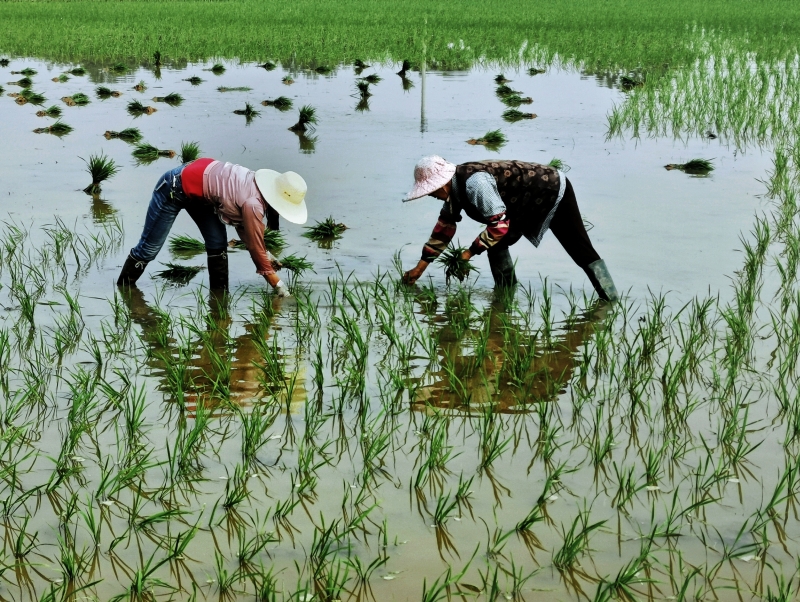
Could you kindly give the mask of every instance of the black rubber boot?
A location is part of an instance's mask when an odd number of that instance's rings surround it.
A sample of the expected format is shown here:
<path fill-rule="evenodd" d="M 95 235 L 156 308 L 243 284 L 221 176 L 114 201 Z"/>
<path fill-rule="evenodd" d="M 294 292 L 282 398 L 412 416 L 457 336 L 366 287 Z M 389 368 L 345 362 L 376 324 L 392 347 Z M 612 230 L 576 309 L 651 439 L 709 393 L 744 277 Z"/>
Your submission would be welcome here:
<path fill-rule="evenodd" d="M 508 247 L 497 248 L 493 247 L 487 251 L 490 267 L 496 286 L 501 287 L 514 287 L 517 283 L 514 266 Z"/>
<path fill-rule="evenodd" d="M 600 298 L 606 301 L 615 302 L 620 298 L 604 260 L 600 259 L 588 265 L 585 271 Z"/>
<path fill-rule="evenodd" d="M 207 251 L 207 258 L 209 277 L 209 286 L 211 290 L 219 290 L 228 291 L 228 257 L 226 251 Z"/>
<path fill-rule="evenodd" d="M 148 263 L 144 261 L 138 260 L 129 255 L 127 258 L 117 281 L 117 286 L 133 286 L 143 273 Z"/>

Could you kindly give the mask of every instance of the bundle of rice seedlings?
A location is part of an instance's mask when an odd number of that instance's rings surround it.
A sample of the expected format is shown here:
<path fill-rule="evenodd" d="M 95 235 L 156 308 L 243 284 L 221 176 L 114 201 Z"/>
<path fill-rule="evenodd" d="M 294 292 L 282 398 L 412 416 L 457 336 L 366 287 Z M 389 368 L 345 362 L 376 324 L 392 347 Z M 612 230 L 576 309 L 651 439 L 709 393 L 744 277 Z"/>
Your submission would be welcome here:
<path fill-rule="evenodd" d="M 70 78 L 65 74 L 60 74 L 59 76 L 52 78 L 52 81 L 58 83 L 63 83 L 68 82 Z"/>
<path fill-rule="evenodd" d="M 365 62 L 360 59 L 356 59 L 354 62 L 354 67 L 357 69 L 363 70 L 371 67 L 372 66 L 365 63 Z"/>
<path fill-rule="evenodd" d="M 185 256 L 190 256 L 206 252 L 205 243 L 202 241 L 192 237 L 184 235 L 175 235 L 170 238 L 168 245 L 170 250 L 173 254 Z"/>
<path fill-rule="evenodd" d="M 216 75 L 220 75 L 224 73 L 226 70 L 225 66 L 220 63 L 216 63 L 210 68 L 204 70 L 210 71 Z"/>
<path fill-rule="evenodd" d="M 234 110 L 233 113 L 239 115 L 244 115 L 249 123 L 252 119 L 257 116 L 260 115 L 260 111 L 255 110 L 251 104 L 246 102 L 245 109 L 240 109 Z"/>
<path fill-rule="evenodd" d="M 106 131 L 104 135 L 105 139 L 119 139 L 129 143 L 138 143 L 142 138 L 142 134 L 138 128 L 127 128 L 119 132 L 113 131 Z"/>
<path fill-rule="evenodd" d="M 265 229 L 264 236 L 264 240 L 265 248 L 270 252 L 274 254 L 280 253 L 288 244 L 282 232 L 278 230 Z"/>
<path fill-rule="evenodd" d="M 179 156 L 180 158 L 180 162 L 184 164 L 196 160 L 200 155 L 200 150 L 199 143 L 194 141 L 190 142 L 182 142 Z"/>
<path fill-rule="evenodd" d="M 620 76 L 620 84 L 623 90 L 628 91 L 636 87 L 641 87 L 645 84 L 643 80 L 636 77 L 624 76 Z"/>
<path fill-rule="evenodd" d="M 516 109 L 508 109 L 502 114 L 502 118 L 509 123 L 513 123 L 521 120 L 528 119 L 533 119 L 537 117 L 537 115 L 532 113 L 525 113 L 520 111 Z"/>
<path fill-rule="evenodd" d="M 182 286 L 187 284 L 201 271 L 206 268 L 203 266 L 188 266 L 168 262 L 163 265 L 167 268 L 153 274 L 157 277 L 171 281 L 174 284 Z"/>
<path fill-rule="evenodd" d="M 490 131 L 485 134 L 481 138 L 468 140 L 467 143 L 474 145 L 482 145 L 491 150 L 497 150 L 507 142 L 507 139 L 500 129 Z"/>
<path fill-rule="evenodd" d="M 79 66 L 70 70 L 69 73 L 74 76 L 81 76 L 85 75 L 86 71 L 84 68 Z"/>
<path fill-rule="evenodd" d="M 9 59 L 4 57 L 5 58 L 0 58 L 0 66 L 2 67 L 6 67 L 10 64 L 10 60 Z"/>
<path fill-rule="evenodd" d="M 184 99 L 180 94 L 176 93 L 171 93 L 167 95 L 162 97 L 154 97 L 152 100 L 156 102 L 163 102 L 171 106 L 178 106 L 182 103 Z"/>
<path fill-rule="evenodd" d="M 323 241 L 341 238 L 344 232 L 348 228 L 345 224 L 336 222 L 331 216 L 320 222 L 318 221 L 314 226 L 306 227 L 307 232 L 303 233 L 303 236 L 315 241 Z"/>
<path fill-rule="evenodd" d="M 522 97 L 517 94 L 514 94 L 502 97 L 501 100 L 506 106 L 515 107 L 519 106 L 521 104 L 531 104 L 534 100 L 530 97 Z"/>
<path fill-rule="evenodd" d="M 569 171 L 572 168 L 562 160 L 558 158 L 553 158 L 548 164 L 548 166 L 552 167 L 558 170 L 565 172 Z"/>
<path fill-rule="evenodd" d="M 109 69 L 112 71 L 119 74 L 124 73 L 128 71 L 128 67 L 122 63 L 118 63 L 114 65 Z"/>
<path fill-rule="evenodd" d="M 326 75 L 330 74 L 333 70 L 332 68 L 326 65 L 322 65 L 315 68 L 314 71 L 319 74 Z"/>
<path fill-rule="evenodd" d="M 71 132 L 73 128 L 67 124 L 60 121 L 57 121 L 51 125 L 47 127 L 34 129 L 34 133 L 46 133 L 53 134 L 58 136 L 62 136 L 66 135 Z"/>
<path fill-rule="evenodd" d="M 8 85 L 12 85 L 19 86 L 23 88 L 30 88 L 34 82 L 28 77 L 24 77 L 17 81 L 7 82 Z"/>
<path fill-rule="evenodd" d="M 270 106 L 275 108 L 282 112 L 287 111 L 291 109 L 293 105 L 293 101 L 287 97 L 280 96 L 273 100 L 265 100 L 260 103 L 264 106 Z"/>
<path fill-rule="evenodd" d="M 287 75 L 282 78 L 282 83 L 286 85 L 290 85 L 294 83 L 294 79 L 292 77 Z"/>
<path fill-rule="evenodd" d="M 23 105 L 29 103 L 38 106 L 43 104 L 47 101 L 45 96 L 28 88 L 21 91 L 15 98 L 15 102 L 19 105 Z"/>
<path fill-rule="evenodd" d="M 67 106 L 86 106 L 91 102 L 89 98 L 86 94 L 80 92 L 70 96 L 66 96 L 61 99 Z"/>
<path fill-rule="evenodd" d="M 371 92 L 369 91 L 370 87 L 370 83 L 366 81 L 362 80 L 356 82 L 357 93 L 362 99 L 366 99 L 372 96 Z"/>
<path fill-rule="evenodd" d="M 111 97 L 117 97 L 121 96 L 121 92 L 117 91 L 114 91 L 107 87 L 103 86 L 98 86 L 95 91 L 98 98 L 102 100 L 107 99 Z"/>
<path fill-rule="evenodd" d="M 99 194 L 101 190 L 100 184 L 104 181 L 114 176 L 120 169 L 113 160 L 101 152 L 99 155 L 90 155 L 89 160 L 84 160 L 87 166 L 87 170 L 92 178 L 92 183 L 82 190 L 87 194 Z"/>
<path fill-rule="evenodd" d="M 294 254 L 281 258 L 279 262 L 282 269 L 290 270 L 295 273 L 295 276 L 300 276 L 307 271 L 314 271 L 313 264 L 304 257 L 300 257 Z"/>
<path fill-rule="evenodd" d="M 400 75 L 401 77 L 405 77 L 406 73 L 411 67 L 410 62 L 407 60 L 403 60 L 402 65 L 400 71 L 397 72 L 397 75 Z"/>
<path fill-rule="evenodd" d="M 196 86 L 202 83 L 204 80 L 198 76 L 193 76 L 182 80 L 189 82 L 191 85 Z"/>
<path fill-rule="evenodd" d="M 502 73 L 497 75 L 494 79 L 495 82 L 499 85 L 505 84 L 511 81 L 513 81 L 508 79 Z"/>
<path fill-rule="evenodd" d="M 175 151 L 171 150 L 163 150 L 146 143 L 137 143 L 132 153 L 133 157 L 140 163 L 148 163 L 156 160 L 160 157 L 174 158 L 176 155 Z"/>
<path fill-rule="evenodd" d="M 161 55 L 160 51 L 156 50 L 154 53 L 153 57 L 154 61 L 154 65 L 158 67 L 161 65 Z"/>
<path fill-rule="evenodd" d="M 250 91 L 253 89 L 251 88 L 241 86 L 243 87 L 219 87 L 216 89 L 220 92 L 223 92 Z"/>
<path fill-rule="evenodd" d="M 148 88 L 143 80 L 140 80 L 140 82 L 136 84 L 133 88 L 135 91 L 139 92 L 143 92 Z"/>
<path fill-rule="evenodd" d="M 669 164 L 664 167 L 668 170 L 680 170 L 686 173 L 704 175 L 702 174 L 707 174 L 714 170 L 713 159 L 694 159 L 682 164 Z"/>
<path fill-rule="evenodd" d="M 371 74 L 360 79 L 363 81 L 374 85 L 379 83 L 382 79 L 379 75 L 375 74 Z"/>
<path fill-rule="evenodd" d="M 318 123 L 316 115 L 316 109 L 309 105 L 304 105 L 299 112 L 299 119 L 296 124 L 289 128 L 289 130 L 297 132 L 304 132 L 310 129 L 314 129 L 313 126 Z"/>
<path fill-rule="evenodd" d="M 523 92 L 512 90 L 508 85 L 502 84 L 496 88 L 496 95 L 501 98 L 507 96 L 516 94 L 518 95 Z"/>
<path fill-rule="evenodd" d="M 19 74 L 24 76 L 29 77 L 33 76 L 37 74 L 37 71 L 29 67 L 19 71 L 11 71 L 11 74 Z"/>
<path fill-rule="evenodd" d="M 38 111 L 36 115 L 40 117 L 46 117 L 57 118 L 62 115 L 62 110 L 57 105 L 52 105 L 46 109 Z"/>
<path fill-rule="evenodd" d="M 276 69 L 277 65 L 274 63 L 270 61 L 266 61 L 266 62 L 258 66 L 268 71 L 271 71 L 275 69 Z"/>
<path fill-rule="evenodd" d="M 450 244 L 435 261 L 443 266 L 445 270 L 446 284 L 449 285 L 451 278 L 455 278 L 462 282 L 474 271 L 478 269 L 468 261 L 462 258 L 462 253 L 468 249 Z"/>
<path fill-rule="evenodd" d="M 528 73 L 531 77 L 536 75 L 545 73 L 545 69 L 540 69 L 533 67 L 532 67 L 528 69 Z"/>
<path fill-rule="evenodd" d="M 157 109 L 153 107 L 144 105 L 139 100 L 134 100 L 129 102 L 127 106 L 127 111 L 130 115 L 134 116 L 138 116 L 146 114 L 149 115 L 157 111 Z"/>

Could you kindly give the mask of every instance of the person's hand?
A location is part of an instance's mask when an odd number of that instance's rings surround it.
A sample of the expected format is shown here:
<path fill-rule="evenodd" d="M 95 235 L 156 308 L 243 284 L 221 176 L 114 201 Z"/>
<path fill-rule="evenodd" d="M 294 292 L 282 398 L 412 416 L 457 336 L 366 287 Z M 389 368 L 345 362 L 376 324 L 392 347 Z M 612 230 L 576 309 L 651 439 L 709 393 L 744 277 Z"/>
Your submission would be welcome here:
<path fill-rule="evenodd" d="M 403 283 L 407 285 L 411 285 L 415 284 L 417 280 L 421 277 L 427 267 L 428 263 L 423 261 L 420 261 L 417 266 L 410 270 L 404 273 L 402 279 Z"/>
<path fill-rule="evenodd" d="M 286 298 L 291 297 L 289 290 L 282 284 L 274 288 L 276 297 L 281 298 Z"/>
<path fill-rule="evenodd" d="M 274 258 L 273 257 L 270 261 L 273 269 L 276 271 L 282 269 L 283 265 L 278 259 Z"/>
<path fill-rule="evenodd" d="M 467 249 L 463 251 L 461 255 L 461 259 L 468 261 L 472 258 L 472 254 L 469 249 Z"/>

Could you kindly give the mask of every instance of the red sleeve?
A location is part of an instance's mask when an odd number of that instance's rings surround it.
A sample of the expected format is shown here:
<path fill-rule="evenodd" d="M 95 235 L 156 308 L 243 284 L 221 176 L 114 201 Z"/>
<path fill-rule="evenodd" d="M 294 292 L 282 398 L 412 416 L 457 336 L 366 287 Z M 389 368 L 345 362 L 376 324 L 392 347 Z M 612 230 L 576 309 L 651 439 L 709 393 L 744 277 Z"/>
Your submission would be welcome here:
<path fill-rule="evenodd" d="M 257 273 L 264 276 L 275 273 L 264 243 L 264 237 L 265 227 L 263 222 L 264 212 L 260 200 L 253 199 L 245 202 L 242 207 L 242 224 L 240 228 L 240 235 L 257 269 Z"/>

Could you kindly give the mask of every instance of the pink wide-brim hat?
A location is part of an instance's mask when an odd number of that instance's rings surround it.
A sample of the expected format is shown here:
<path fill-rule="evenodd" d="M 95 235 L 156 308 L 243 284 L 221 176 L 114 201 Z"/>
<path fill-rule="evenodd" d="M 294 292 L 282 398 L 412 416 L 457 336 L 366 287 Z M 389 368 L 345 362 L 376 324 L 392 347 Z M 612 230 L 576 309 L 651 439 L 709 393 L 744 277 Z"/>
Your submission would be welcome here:
<path fill-rule="evenodd" d="M 449 182 L 455 173 L 456 166 L 439 156 L 434 155 L 423 157 L 416 165 L 414 171 L 415 184 L 413 188 L 403 200 L 403 203 L 426 196 L 437 190 Z"/>

